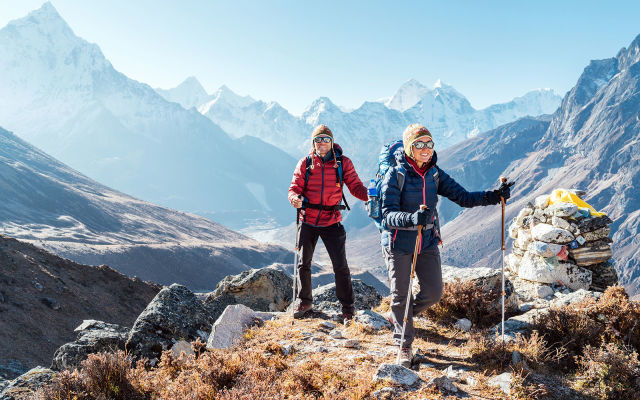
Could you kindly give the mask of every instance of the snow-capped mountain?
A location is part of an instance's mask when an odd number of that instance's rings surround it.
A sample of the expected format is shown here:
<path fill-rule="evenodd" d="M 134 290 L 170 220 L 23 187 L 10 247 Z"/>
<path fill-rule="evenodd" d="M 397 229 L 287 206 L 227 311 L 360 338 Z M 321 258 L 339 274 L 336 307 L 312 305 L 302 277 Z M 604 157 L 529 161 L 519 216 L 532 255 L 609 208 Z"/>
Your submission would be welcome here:
<path fill-rule="evenodd" d="M 229 274 L 234 274 L 252 267 L 262 267 L 275 262 L 291 262 L 292 254 L 283 248 L 258 242 L 202 217 L 161 207 L 123 194 L 98 183 L 63 164 L 0 127 L 0 233 L 26 241 L 77 262 L 96 265 L 107 264 L 123 273 L 164 284 L 178 282 L 189 286 L 193 289 L 213 289 L 218 281 Z"/>
<path fill-rule="evenodd" d="M 327 97 L 318 98 L 297 118 L 276 103 L 255 102 L 237 106 L 231 101 L 211 101 L 198 107 L 199 111 L 235 136 L 248 135 L 258 136 L 270 143 L 280 147 L 295 157 L 300 157 L 309 150 L 308 137 L 314 126 L 321 123 L 327 124 L 334 132 L 336 140 L 356 163 L 356 167 L 367 176 L 371 176 L 375 171 L 377 159 L 370 154 L 376 154 L 384 143 L 400 136 L 406 126 L 415 122 L 424 123 L 434 135 L 438 148 L 443 149 L 482 132 L 524 116 L 550 113 L 556 110 L 561 100 L 552 90 L 535 90 L 506 103 L 498 104 L 479 110 L 474 109 L 466 98 L 454 88 L 438 80 L 431 89 L 412 79 L 402 85 L 390 99 L 373 102 L 366 102 L 356 110 L 346 111 L 336 105 Z"/>
<path fill-rule="evenodd" d="M 290 206 L 283 200 L 295 161 L 283 151 L 257 139 L 246 141 L 233 140 L 215 124 L 194 109 L 187 110 L 178 104 L 165 100 L 147 85 L 128 78 L 114 69 L 95 44 L 91 44 L 76 36 L 50 3 L 45 3 L 41 8 L 18 20 L 13 21 L 0 31 L 0 124 L 62 161 L 94 179 L 122 191 L 162 205 L 213 217 L 222 222 L 243 226 L 246 219 L 261 218 L 290 219 Z M 269 165 L 269 173 L 264 175 L 264 165 Z"/>
<path fill-rule="evenodd" d="M 188 78 L 175 88 L 166 90 L 159 88 L 155 88 L 156 92 L 169 101 L 178 103 L 186 109 L 199 106 L 208 100 L 209 96 L 206 91 L 195 77 L 192 76 Z"/>

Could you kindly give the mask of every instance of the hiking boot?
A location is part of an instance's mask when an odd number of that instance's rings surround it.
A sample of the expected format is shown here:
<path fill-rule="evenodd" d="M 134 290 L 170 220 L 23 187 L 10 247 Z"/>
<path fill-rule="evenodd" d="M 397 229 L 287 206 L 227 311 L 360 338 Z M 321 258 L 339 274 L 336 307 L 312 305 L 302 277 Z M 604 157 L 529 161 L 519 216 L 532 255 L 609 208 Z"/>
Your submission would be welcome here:
<path fill-rule="evenodd" d="M 412 363 L 412 357 L 413 359 L 412 351 L 411 347 L 402 347 L 399 354 L 396 364 L 397 364 L 406 368 L 410 368 Z"/>
<path fill-rule="evenodd" d="M 354 314 L 351 312 L 344 312 L 341 314 L 341 318 L 342 320 L 344 325 L 347 325 L 353 322 Z"/>
<path fill-rule="evenodd" d="M 304 304 L 300 303 L 297 307 L 293 315 L 294 319 L 299 319 L 303 318 L 306 314 L 313 310 L 313 304 Z"/>

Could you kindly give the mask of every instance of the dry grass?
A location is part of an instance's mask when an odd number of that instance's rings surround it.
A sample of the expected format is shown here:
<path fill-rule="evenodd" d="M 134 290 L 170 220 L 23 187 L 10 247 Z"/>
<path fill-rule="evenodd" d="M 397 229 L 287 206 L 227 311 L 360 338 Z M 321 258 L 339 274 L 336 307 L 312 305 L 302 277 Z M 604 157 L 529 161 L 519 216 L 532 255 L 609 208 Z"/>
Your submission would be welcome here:
<path fill-rule="evenodd" d="M 640 399 L 640 389 L 635 382 L 640 375 L 640 362 L 638 358 L 638 354 L 627 346 L 608 343 L 596 348 L 588 345 L 584 350 L 583 355 L 577 359 L 582 378 L 578 383 L 587 388 L 589 392 L 601 399 Z"/>
<path fill-rule="evenodd" d="M 600 299 L 588 298 L 579 303 L 551 310 L 548 314 L 544 314 L 538 317 L 533 326 L 545 339 L 555 347 L 563 347 L 567 351 L 558 363 L 566 372 L 576 369 L 576 360 L 588 346 L 599 347 L 603 344 L 612 343 L 629 346 L 637 351 L 640 350 L 640 319 L 640 303 L 629 301 L 628 296 L 622 287 L 616 286 L 607 289 Z"/>
<path fill-rule="evenodd" d="M 450 324 L 461 318 L 468 318 L 476 327 L 483 328 L 497 324 L 501 319 L 501 308 L 497 306 L 501 301 L 501 296 L 500 292 L 496 290 L 486 291 L 472 281 L 463 282 L 457 281 L 450 283 L 445 283 L 443 287 L 443 294 L 441 300 L 436 304 L 425 311 L 424 314 L 433 320 L 445 324 Z"/>

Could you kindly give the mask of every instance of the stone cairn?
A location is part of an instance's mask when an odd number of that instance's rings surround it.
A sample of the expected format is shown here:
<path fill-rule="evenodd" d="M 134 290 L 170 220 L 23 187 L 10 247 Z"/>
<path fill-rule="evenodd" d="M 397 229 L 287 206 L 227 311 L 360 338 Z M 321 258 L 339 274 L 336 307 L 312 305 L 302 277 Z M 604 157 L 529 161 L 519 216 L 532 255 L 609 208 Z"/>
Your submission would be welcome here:
<path fill-rule="evenodd" d="M 509 235 L 513 240 L 512 253 L 506 257 L 506 266 L 509 276 L 522 300 L 543 299 L 553 295 L 557 289 L 575 291 L 581 289 L 602 292 L 609 286 L 615 285 L 618 281 L 618 276 L 610 259 L 612 255 L 609 223 L 613 222 L 607 215 L 599 216 L 592 215 L 591 210 L 569 202 L 550 204 L 550 195 L 536 197 L 534 204 L 529 203 L 517 214 L 509 228 Z M 574 191 L 577 196 L 585 195 L 580 191 Z"/>

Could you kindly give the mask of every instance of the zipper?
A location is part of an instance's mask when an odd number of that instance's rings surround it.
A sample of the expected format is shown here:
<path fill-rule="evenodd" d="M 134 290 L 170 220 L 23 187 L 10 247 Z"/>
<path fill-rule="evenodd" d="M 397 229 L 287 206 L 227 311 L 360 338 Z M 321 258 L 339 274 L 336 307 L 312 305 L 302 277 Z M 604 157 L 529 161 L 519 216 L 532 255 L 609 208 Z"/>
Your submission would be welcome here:
<path fill-rule="evenodd" d="M 423 204 L 426 204 L 426 191 L 425 193 L 426 187 L 426 183 L 425 178 L 426 172 L 425 175 L 421 175 L 421 177 L 423 181 Z M 419 246 L 418 254 L 420 254 L 422 249 L 422 241 L 423 237 L 422 232 L 419 232 L 420 235 Z"/>
<path fill-rule="evenodd" d="M 324 179 L 324 160 L 321 159 L 321 191 L 320 206 L 324 205 L 323 204 L 323 199 Z M 315 226 L 319 224 L 320 216 L 323 210 L 320 207 L 317 217 Z"/>

